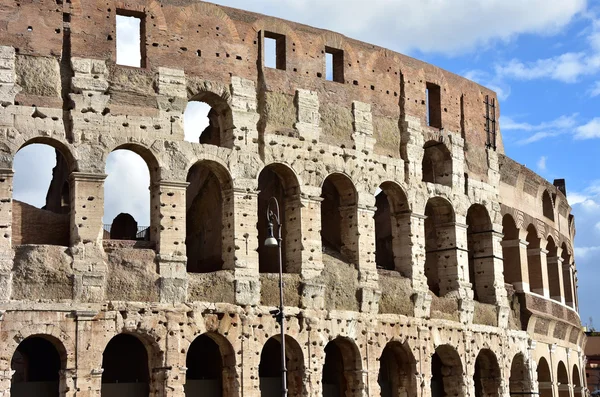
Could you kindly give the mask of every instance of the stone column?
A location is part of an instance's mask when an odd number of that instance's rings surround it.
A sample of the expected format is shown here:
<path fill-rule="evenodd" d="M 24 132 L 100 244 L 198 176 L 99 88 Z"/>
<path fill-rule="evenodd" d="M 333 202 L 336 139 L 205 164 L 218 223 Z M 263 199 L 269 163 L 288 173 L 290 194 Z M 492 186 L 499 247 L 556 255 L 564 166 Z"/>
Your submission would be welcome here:
<path fill-rule="evenodd" d="M 258 247 L 257 215 L 258 209 L 257 181 L 250 179 L 238 179 L 234 181 L 235 185 L 233 191 L 235 258 L 235 295 L 236 303 L 240 305 L 253 305 L 260 303 L 260 289 Z"/>
<path fill-rule="evenodd" d="M 511 282 L 516 292 L 530 292 L 529 276 L 528 272 L 527 263 L 528 254 L 527 247 L 529 243 L 525 240 L 519 239 L 513 240 L 505 240 L 501 242 L 503 250 L 503 265 L 505 282 Z"/>
<path fill-rule="evenodd" d="M 566 263 L 562 263 L 562 271 L 564 284 L 564 288 L 565 304 L 574 309 L 574 298 L 573 277 L 573 273 L 572 264 Z"/>
<path fill-rule="evenodd" d="M 72 395 L 76 397 L 93 397 L 100 396 L 101 390 L 101 370 L 99 374 L 94 371 L 95 364 L 98 360 L 97 357 L 92 357 L 98 352 L 94 349 L 89 347 L 94 345 L 94 334 L 92 329 L 94 317 L 99 313 L 92 311 L 73 311 L 76 323 L 76 358 L 77 368 L 74 369 L 73 386 L 74 392 Z"/>
<path fill-rule="evenodd" d="M 379 300 L 381 294 L 378 283 L 378 275 L 376 267 L 375 252 L 375 224 L 374 219 L 375 207 L 359 205 L 357 209 L 357 223 L 358 245 L 356 255 L 358 259 L 358 270 L 360 297 L 360 311 L 367 312 L 377 313 Z M 353 229 L 346 229 L 344 223 L 342 223 L 342 233 L 346 230 L 351 231 Z M 344 212 L 341 211 L 344 218 Z"/>
<path fill-rule="evenodd" d="M 409 212 L 405 212 L 393 215 L 392 228 L 392 244 L 394 256 L 395 268 L 402 276 L 410 279 L 413 288 L 414 298 L 414 317 L 428 317 L 430 313 L 431 298 L 425 274 L 425 232 L 424 228 L 425 216 Z"/>
<path fill-rule="evenodd" d="M 295 125 L 301 139 L 310 142 L 315 143 L 319 141 L 321 131 L 320 124 L 320 116 L 319 109 L 320 105 L 318 95 L 316 92 L 302 89 L 297 89 L 295 99 L 297 107 L 297 121 Z"/>
<path fill-rule="evenodd" d="M 9 397 L 10 395 L 11 383 L 12 377 L 15 371 L 10 369 L 7 370 L 1 371 L 0 372 L 0 397 Z M 10 362 L 8 362 L 9 367 L 10 366 Z"/>
<path fill-rule="evenodd" d="M 184 302 L 187 298 L 187 280 L 185 248 L 186 212 L 186 189 L 189 183 L 176 181 L 160 181 L 151 186 L 151 212 L 151 240 L 155 242 L 158 261 L 158 268 L 160 276 L 160 302 L 167 303 Z"/>
<path fill-rule="evenodd" d="M 103 182 L 107 175 L 78 172 L 73 172 L 70 176 L 71 208 L 71 229 L 70 236 L 71 252 L 73 256 L 73 300 L 87 302 L 99 302 L 104 300 L 104 288 L 107 271 L 102 244 L 103 229 L 102 220 L 104 209 L 104 189 Z"/>
<path fill-rule="evenodd" d="M 12 289 L 12 273 L 14 253 L 12 245 L 12 195 L 13 173 L 12 169 L 0 169 L 0 261 L 0 302 L 10 300 Z"/>
<path fill-rule="evenodd" d="M 0 102 L 14 104 L 14 98 L 21 89 L 20 87 L 16 85 L 15 64 L 15 49 L 11 46 L 0 46 Z"/>
<path fill-rule="evenodd" d="M 550 299 L 548 279 L 548 274 L 547 257 L 548 251 L 542 248 L 530 248 L 527 250 L 528 258 L 528 265 L 529 269 L 533 269 L 540 272 L 539 277 L 541 278 L 542 288 L 535 286 L 530 286 L 532 292 L 536 293 Z M 530 284 L 532 281 L 530 279 Z"/>
<path fill-rule="evenodd" d="M 373 131 L 371 107 L 371 104 L 354 101 L 352 105 L 353 121 L 353 126 L 354 132 L 352 137 L 355 143 L 355 149 L 366 154 L 372 153 L 375 142 L 375 138 L 373 138 Z"/>

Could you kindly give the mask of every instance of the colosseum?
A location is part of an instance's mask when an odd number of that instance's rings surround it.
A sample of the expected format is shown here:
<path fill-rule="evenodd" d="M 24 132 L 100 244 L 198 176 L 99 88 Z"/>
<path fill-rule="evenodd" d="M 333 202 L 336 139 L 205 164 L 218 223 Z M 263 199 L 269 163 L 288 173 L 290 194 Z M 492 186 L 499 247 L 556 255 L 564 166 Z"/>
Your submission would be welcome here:
<path fill-rule="evenodd" d="M 279 251 L 263 244 L 268 234 L 267 206 L 273 196 L 279 201 L 282 256 L 286 377 L 289 396 L 340 397 L 489 397 L 500 396 L 585 397 L 585 338 L 579 317 L 573 247 L 575 229 L 563 179 L 550 183 L 504 155 L 497 96 L 493 91 L 430 64 L 329 31 L 196 0 L 15 0 L 0 4 L 0 396 L 161 397 L 282 395 L 281 330 L 273 312 L 279 305 Z M 109 226 L 103 225 L 107 157 L 116 150 L 133 152 L 142 157 L 149 169 L 149 227 L 141 229 L 130 214 L 121 214 Z M 13 199 L 13 158 L 29 144 L 51 145 L 57 159 L 44 208 L 38 208 Z M 117 18 L 133 18 L 139 25 L 139 64 L 131 67 L 117 61 Z M 195 142 L 184 141 L 183 113 L 192 101 L 210 105 L 209 124 Z"/>

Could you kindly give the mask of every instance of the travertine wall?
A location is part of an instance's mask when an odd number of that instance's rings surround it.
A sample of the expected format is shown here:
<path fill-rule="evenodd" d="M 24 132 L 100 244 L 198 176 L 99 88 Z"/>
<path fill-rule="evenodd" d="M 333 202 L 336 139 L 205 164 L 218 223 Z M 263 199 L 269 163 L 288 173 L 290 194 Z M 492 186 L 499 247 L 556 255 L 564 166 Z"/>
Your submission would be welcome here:
<path fill-rule="evenodd" d="M 98 396 L 103 386 L 103 353 L 112 338 L 121 333 L 135 335 L 147 350 L 148 392 L 153 396 L 183 396 L 188 374 L 198 366 L 187 354 L 195 339 L 207 334 L 218 347 L 222 395 L 258 396 L 267 381 L 260 371 L 263 346 L 280 332 L 269 311 L 278 304 L 277 278 L 262 249 L 266 188 L 281 197 L 285 244 L 284 294 L 291 395 L 330 396 L 326 356 L 337 348 L 347 396 L 405 395 L 436 396 L 436 383 L 456 396 L 495 395 L 524 392 L 582 395 L 583 335 L 577 310 L 576 277 L 573 253 L 574 222 L 564 193 L 504 155 L 500 132 L 495 142 L 488 141 L 485 126 L 486 102 L 496 94 L 463 78 L 405 56 L 330 32 L 273 18 L 196 1 L 41 1 L 5 5 L 0 33 L 0 281 L 0 396 L 9 396 L 18 345 L 35 337 L 50 340 L 60 356 L 60 395 Z M 19 149 L 30 143 L 45 143 L 59 150 L 69 168 L 70 238 L 64 245 L 17 245 L 27 237 L 15 227 L 17 204 L 12 202 L 12 160 Z M 144 158 L 151 172 L 149 241 L 106 241 L 102 228 L 104 171 L 107 155 L 117 149 L 132 150 Z M 205 175 L 214 178 L 210 193 L 223 225 L 210 225 L 210 233 L 220 233 L 220 249 L 211 250 L 209 270 L 202 271 L 202 257 L 188 267 L 186 252 L 196 249 L 186 233 L 192 201 Z M 115 13 L 142 17 L 142 68 L 115 64 Z M 183 111 L 190 100 L 207 102 L 213 109 L 211 145 L 183 141 Z M 379 188 L 388 199 L 393 266 L 376 262 L 375 204 Z M 324 54 L 327 47 L 343 52 L 343 81 L 326 81 Z M 264 67 L 263 37 L 285 40 L 278 68 Z M 439 86 L 439 127 L 428 126 L 426 87 Z M 541 361 L 548 363 L 550 379 L 538 382 Z M 390 391 L 381 385 L 384 368 L 390 368 Z M 279 184 L 259 186 L 260 176 L 269 174 Z M 545 195 L 550 200 L 551 218 L 542 210 Z M 397 362 L 389 364 L 386 346 Z M 561 365 L 567 367 L 567 383 L 562 376 Z"/>

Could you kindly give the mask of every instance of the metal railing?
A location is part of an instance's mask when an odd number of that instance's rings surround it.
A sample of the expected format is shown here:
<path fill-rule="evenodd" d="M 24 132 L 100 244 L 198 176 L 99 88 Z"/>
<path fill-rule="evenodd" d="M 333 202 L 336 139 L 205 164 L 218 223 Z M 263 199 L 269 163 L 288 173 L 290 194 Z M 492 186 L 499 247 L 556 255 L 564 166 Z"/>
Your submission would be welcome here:
<path fill-rule="evenodd" d="M 140 241 L 149 241 L 150 239 L 150 227 L 148 226 L 138 226 L 137 229 L 135 240 Z M 110 235 L 112 224 L 103 224 L 103 229 L 106 234 Z"/>

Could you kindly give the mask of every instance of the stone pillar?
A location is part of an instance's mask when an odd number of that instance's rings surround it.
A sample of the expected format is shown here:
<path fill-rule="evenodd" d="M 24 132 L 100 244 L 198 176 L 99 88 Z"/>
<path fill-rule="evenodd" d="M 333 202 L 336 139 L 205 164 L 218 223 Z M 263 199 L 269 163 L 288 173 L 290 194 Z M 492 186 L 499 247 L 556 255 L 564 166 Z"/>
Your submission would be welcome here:
<path fill-rule="evenodd" d="M 185 247 L 186 213 L 186 194 L 187 182 L 169 181 L 160 181 L 151 186 L 151 240 L 155 242 L 158 256 L 158 268 L 160 276 L 160 302 L 167 303 L 184 302 L 187 298 L 187 281 Z"/>
<path fill-rule="evenodd" d="M 12 273 L 14 253 L 12 245 L 12 199 L 13 171 L 10 169 L 0 169 L 0 262 L 0 302 L 6 301 L 10 300 L 12 289 Z"/>
<path fill-rule="evenodd" d="M 354 132 L 352 137 L 355 143 L 355 149 L 366 154 L 372 153 L 375 142 L 375 138 L 373 138 L 373 131 L 371 107 L 371 104 L 354 101 L 352 105 L 353 121 L 353 126 Z"/>
<path fill-rule="evenodd" d="M 259 139 L 257 126 L 260 116 L 257 112 L 257 95 L 254 81 L 241 78 L 233 75 L 231 82 L 233 126 L 226 128 L 226 130 L 232 128 L 234 133 L 225 130 L 225 136 L 221 136 L 221 145 L 225 147 L 240 147 L 257 145 Z"/>
<path fill-rule="evenodd" d="M 528 254 L 527 247 L 529 243 L 525 240 L 519 239 L 513 240 L 505 240 L 501 242 L 503 250 L 503 258 L 504 278 L 507 283 L 511 282 L 516 292 L 530 292 L 529 275 L 527 265 Z"/>
<path fill-rule="evenodd" d="M 102 371 L 98 374 L 94 369 L 95 364 L 98 360 L 94 355 L 98 353 L 96 349 L 89 347 L 94 345 L 94 334 L 92 329 L 94 317 L 99 313 L 93 311 L 73 311 L 76 323 L 76 358 L 77 368 L 74 369 L 73 384 L 73 396 L 78 397 L 95 397 L 100 396 L 101 390 L 101 379 Z"/>
<path fill-rule="evenodd" d="M 15 64 L 15 49 L 11 46 L 0 46 L 0 103 L 7 103 L 14 104 L 14 99 L 17 93 L 21 90 L 19 86 L 16 85 Z"/>
<path fill-rule="evenodd" d="M 541 279 L 542 288 L 539 288 L 539 286 L 530 286 L 532 292 L 536 293 L 550 299 L 548 279 L 548 274 L 547 257 L 548 251 L 542 248 L 530 248 L 527 250 L 528 260 L 528 265 L 529 269 L 534 269 L 535 272 L 539 271 L 541 273 L 537 276 Z M 532 281 L 530 278 L 530 284 Z"/>
<path fill-rule="evenodd" d="M 240 305 L 254 305 L 260 303 L 260 286 L 259 271 L 257 218 L 258 206 L 257 181 L 249 179 L 236 179 L 233 191 L 235 258 L 235 295 L 236 303 Z"/>
<path fill-rule="evenodd" d="M 426 217 L 422 215 L 415 214 L 410 212 L 404 212 L 393 215 L 392 228 L 392 232 L 393 238 L 392 242 L 395 265 L 395 269 L 402 274 L 402 276 L 410 279 L 413 289 L 414 317 L 428 317 L 430 313 L 431 298 L 425 274 L 425 237 L 424 224 Z"/>
<path fill-rule="evenodd" d="M 319 141 L 321 131 L 320 124 L 320 116 L 319 109 L 320 105 L 318 95 L 316 92 L 302 89 L 297 89 L 295 98 L 297 109 L 297 120 L 295 127 L 299 134 L 300 139 L 313 143 L 315 143 Z"/>
<path fill-rule="evenodd" d="M 565 303 L 564 283 L 563 282 L 563 259 L 559 256 L 554 256 L 547 259 L 548 270 L 549 276 L 549 291 L 558 292 L 558 295 L 554 295 L 550 296 L 550 298 L 561 303 Z"/>
<path fill-rule="evenodd" d="M 170 120 L 171 134 L 172 140 L 184 140 L 183 115 L 188 103 L 186 85 L 186 78 L 183 70 L 158 67 L 157 100 L 160 113 L 159 118 L 165 120 Z"/>
<path fill-rule="evenodd" d="M 10 395 L 11 383 L 12 377 L 15 371 L 10 369 L 7 370 L 1 371 L 0 372 L 0 397 L 9 397 Z M 8 362 L 9 367 L 10 366 L 10 362 Z"/>
<path fill-rule="evenodd" d="M 73 300 L 87 302 L 99 302 L 104 300 L 104 289 L 107 270 L 102 245 L 102 239 L 103 231 L 102 218 L 104 210 L 104 191 L 103 182 L 107 175 L 77 172 L 73 172 L 70 176 L 71 208 L 71 229 L 70 236 L 71 251 L 73 258 Z"/>
<path fill-rule="evenodd" d="M 322 245 L 320 233 L 321 217 L 321 203 L 323 199 L 320 196 L 320 188 L 311 186 L 303 186 L 300 199 L 301 205 L 301 216 L 300 221 L 302 245 L 302 249 L 301 254 L 302 260 L 300 272 L 302 277 L 302 299 L 301 303 L 302 307 L 313 309 L 322 309 L 324 306 L 324 285 L 314 280 L 321 274 L 324 267 L 322 256 Z"/>
<path fill-rule="evenodd" d="M 562 263 L 562 272 L 563 276 L 564 288 L 565 304 L 574 309 L 574 296 L 573 277 L 573 273 L 572 264 L 566 263 Z"/>
<path fill-rule="evenodd" d="M 358 272 L 360 296 L 360 311 L 367 312 L 378 313 L 378 304 L 381 294 L 378 283 L 378 275 L 376 267 L 375 252 L 375 224 L 374 220 L 375 208 L 370 206 L 364 206 L 360 205 L 357 209 L 357 223 L 358 245 L 356 255 L 358 259 Z M 347 229 L 342 222 L 342 233 L 346 230 L 352 231 L 352 229 Z M 341 210 L 343 220 L 345 216 Z"/>

